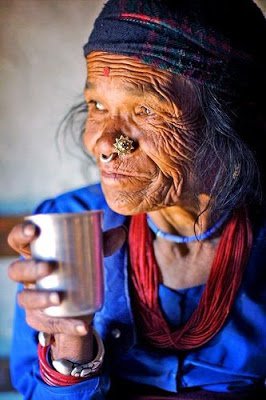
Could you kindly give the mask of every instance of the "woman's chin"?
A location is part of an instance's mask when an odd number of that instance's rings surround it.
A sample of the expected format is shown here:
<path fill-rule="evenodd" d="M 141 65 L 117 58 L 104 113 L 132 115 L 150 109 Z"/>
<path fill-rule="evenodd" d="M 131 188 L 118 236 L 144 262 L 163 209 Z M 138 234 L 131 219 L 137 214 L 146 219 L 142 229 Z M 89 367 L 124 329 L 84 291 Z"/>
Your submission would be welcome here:
<path fill-rule="evenodd" d="M 133 204 L 121 201 L 110 199 L 106 197 L 106 199 L 107 203 L 111 210 L 119 214 L 127 216 L 131 215 L 136 214 L 138 213 L 138 209 L 139 207 Z"/>
<path fill-rule="evenodd" d="M 138 196 L 131 192 L 130 194 L 126 192 L 120 192 L 116 191 L 110 192 L 109 190 L 105 191 L 103 186 L 103 191 L 108 205 L 113 211 L 119 214 L 126 215 L 133 215 L 138 213 L 145 212 L 145 208 L 143 203 L 144 202 L 139 199 L 138 201 Z"/>

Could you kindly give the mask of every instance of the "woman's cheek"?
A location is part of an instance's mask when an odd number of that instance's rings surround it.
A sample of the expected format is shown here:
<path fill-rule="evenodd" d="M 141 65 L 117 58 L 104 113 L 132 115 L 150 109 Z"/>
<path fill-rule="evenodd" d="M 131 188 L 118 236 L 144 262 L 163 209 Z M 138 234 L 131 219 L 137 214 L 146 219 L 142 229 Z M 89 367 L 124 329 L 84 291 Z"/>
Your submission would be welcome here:
<path fill-rule="evenodd" d="M 149 135 L 149 139 L 143 141 L 142 146 L 143 150 L 146 154 L 157 166 L 158 170 L 160 170 L 164 177 L 164 179 L 170 179 L 176 182 L 180 182 L 180 179 L 187 181 L 191 173 L 192 163 L 191 150 L 189 145 L 186 145 L 185 141 L 181 139 L 182 137 L 181 133 L 177 132 L 173 127 L 166 127 L 162 125 L 160 126 L 153 126 L 152 134 Z"/>
<path fill-rule="evenodd" d="M 150 124 L 146 132 L 143 129 L 143 135 L 140 137 L 139 142 L 140 147 L 143 151 L 145 153 L 157 163 L 159 162 L 163 164 L 168 164 L 166 165 L 172 164 L 171 160 L 173 160 L 173 155 L 175 155 L 173 147 L 175 147 L 173 140 L 173 136 L 172 131 L 167 130 L 162 124 L 158 125 L 159 124 Z"/>

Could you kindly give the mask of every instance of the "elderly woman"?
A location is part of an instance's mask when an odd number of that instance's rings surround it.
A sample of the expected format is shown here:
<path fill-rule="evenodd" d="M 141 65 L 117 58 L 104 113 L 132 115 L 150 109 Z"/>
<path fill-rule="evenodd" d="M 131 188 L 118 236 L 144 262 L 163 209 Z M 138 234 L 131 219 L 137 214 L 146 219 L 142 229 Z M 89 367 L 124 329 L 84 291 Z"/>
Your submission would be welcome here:
<path fill-rule="evenodd" d="M 266 253 L 264 154 L 260 138 L 265 126 L 262 105 L 265 95 L 265 63 L 261 51 L 265 42 L 265 21 L 261 12 L 251 0 L 219 1 L 219 10 L 216 2 L 202 1 L 144 1 L 110 0 L 105 5 L 84 48 L 88 74 L 84 93 L 88 111 L 83 137 L 84 148 L 96 159 L 102 183 L 70 192 L 44 202 L 36 209 L 38 213 L 80 212 L 93 209 L 104 209 L 105 267 L 105 303 L 100 311 L 83 318 L 49 318 L 42 309 L 61 303 L 59 294 L 26 289 L 27 285 L 51 273 L 56 265 L 30 259 L 29 245 L 38 234 L 36 227 L 30 223 L 14 227 L 8 242 L 25 258 L 10 265 L 9 277 L 20 283 L 15 319 L 11 369 L 14 386 L 28 399 L 117 399 L 119 392 L 123 399 L 258 399 L 263 393 L 266 365 L 265 261 Z"/>

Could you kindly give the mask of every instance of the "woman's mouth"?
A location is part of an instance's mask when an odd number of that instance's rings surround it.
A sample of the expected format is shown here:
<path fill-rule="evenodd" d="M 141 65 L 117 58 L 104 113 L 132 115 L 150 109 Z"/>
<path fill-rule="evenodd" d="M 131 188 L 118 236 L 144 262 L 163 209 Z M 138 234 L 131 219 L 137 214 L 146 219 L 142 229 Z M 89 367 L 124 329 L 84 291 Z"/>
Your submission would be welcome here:
<path fill-rule="evenodd" d="M 102 178 L 105 180 L 115 180 L 128 179 L 129 177 L 129 175 L 121 174 L 123 173 L 111 172 L 106 172 L 102 171 L 101 174 Z"/>
<path fill-rule="evenodd" d="M 126 181 L 124 180 L 130 181 L 133 179 L 143 179 L 147 180 L 148 178 L 146 174 L 145 175 L 142 173 L 134 173 L 136 174 L 126 172 L 124 171 L 116 171 L 118 170 L 109 171 L 101 170 L 101 176 L 102 180 L 108 183 L 115 182 Z"/>

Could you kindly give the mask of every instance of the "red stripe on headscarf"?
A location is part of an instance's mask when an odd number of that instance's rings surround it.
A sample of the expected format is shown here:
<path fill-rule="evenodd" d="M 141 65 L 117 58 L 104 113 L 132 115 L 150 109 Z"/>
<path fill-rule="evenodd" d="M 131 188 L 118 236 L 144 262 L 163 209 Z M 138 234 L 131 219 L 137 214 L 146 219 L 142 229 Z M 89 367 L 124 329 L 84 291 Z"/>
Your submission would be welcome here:
<path fill-rule="evenodd" d="M 161 20 L 159 18 L 155 18 L 147 15 L 134 13 L 121 13 L 120 17 L 125 18 L 130 18 L 139 20 L 152 23 L 161 23 Z"/>

